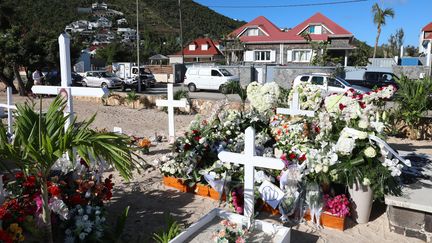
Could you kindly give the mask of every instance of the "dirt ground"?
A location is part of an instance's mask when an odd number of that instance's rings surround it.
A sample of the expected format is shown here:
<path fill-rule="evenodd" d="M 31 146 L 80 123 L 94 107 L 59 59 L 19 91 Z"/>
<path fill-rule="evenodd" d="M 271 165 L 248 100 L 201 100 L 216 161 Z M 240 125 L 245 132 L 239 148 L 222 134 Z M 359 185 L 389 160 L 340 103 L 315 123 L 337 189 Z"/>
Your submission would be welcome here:
<path fill-rule="evenodd" d="M 115 177 L 114 195 L 112 201 L 106 206 L 111 216 L 109 221 L 114 222 L 115 215 L 119 215 L 125 207 L 130 206 L 129 216 L 126 225 L 123 239 L 129 242 L 151 242 L 152 233 L 165 226 L 166 215 L 170 214 L 185 228 L 216 207 L 226 207 L 213 200 L 187 193 L 182 193 L 174 189 L 165 187 L 162 183 L 162 175 L 155 169 L 151 167 L 139 173 L 135 173 L 132 181 L 126 182 L 116 172 L 112 172 Z M 167 135 L 167 114 L 155 109 L 134 110 L 129 108 L 117 106 L 113 107 L 82 101 L 74 101 L 74 110 L 79 120 L 90 118 L 93 114 L 97 113 L 96 119 L 93 125 L 95 128 L 111 130 L 115 127 L 121 127 L 124 133 L 137 136 L 152 136 L 156 133 L 163 135 Z M 361 225 L 356 225 L 350 221 L 348 229 L 343 232 L 330 229 L 317 229 L 311 224 L 303 223 L 293 229 L 290 242 L 382 242 L 422 242 L 413 238 L 409 238 L 390 232 L 384 206 L 374 207 L 373 214 L 369 223 Z M 428 141 L 413 141 L 390 138 L 390 143 L 397 149 L 432 154 L 432 143 Z M 161 143 L 151 149 L 150 155 L 144 157 L 148 163 L 168 152 L 169 148 L 168 143 Z M 182 134 L 195 116 L 189 115 L 175 115 L 177 134 Z M 277 222 L 277 218 L 260 214 L 260 218 Z M 5 103 L 6 98 L 4 93 L 0 93 L 0 103 Z M 14 97 L 16 103 L 23 103 L 26 98 Z M 44 99 L 43 104 L 46 108 L 52 99 Z"/>

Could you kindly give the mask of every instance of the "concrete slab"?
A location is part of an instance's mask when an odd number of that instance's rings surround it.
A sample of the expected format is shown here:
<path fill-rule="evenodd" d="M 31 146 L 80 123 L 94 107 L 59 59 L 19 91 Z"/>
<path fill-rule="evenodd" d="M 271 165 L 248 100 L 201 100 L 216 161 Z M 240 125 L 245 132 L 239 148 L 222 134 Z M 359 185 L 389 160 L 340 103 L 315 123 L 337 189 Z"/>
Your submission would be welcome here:
<path fill-rule="evenodd" d="M 432 155 L 424 154 L 413 154 L 409 152 L 399 151 L 402 156 L 411 160 L 413 166 L 407 171 L 408 175 L 403 178 L 404 185 L 402 191 L 402 196 L 385 196 L 385 203 L 388 205 L 431 213 L 432 213 L 432 165 Z"/>

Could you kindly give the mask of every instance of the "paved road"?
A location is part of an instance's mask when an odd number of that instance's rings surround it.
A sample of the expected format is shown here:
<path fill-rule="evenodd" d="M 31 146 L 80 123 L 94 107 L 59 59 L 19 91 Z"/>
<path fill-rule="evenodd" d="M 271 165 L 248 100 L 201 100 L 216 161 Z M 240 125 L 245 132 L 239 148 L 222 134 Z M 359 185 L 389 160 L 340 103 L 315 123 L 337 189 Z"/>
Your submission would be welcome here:
<path fill-rule="evenodd" d="M 189 97 L 193 99 L 199 99 L 220 100 L 225 99 L 227 96 L 229 101 L 240 101 L 240 97 L 238 95 L 234 94 L 224 95 L 222 94 L 218 91 L 200 91 L 196 92 L 189 92 Z M 167 93 L 167 88 L 166 84 L 156 84 L 156 86 L 152 88 L 147 88 L 145 91 L 141 92 L 142 94 L 153 95 L 166 95 Z M 174 92 L 175 92 L 182 89 L 187 90 L 187 87 L 183 87 L 183 84 L 175 84 L 174 87 Z M 119 89 L 114 89 L 115 92 L 117 92 L 121 93 L 123 92 Z M 126 91 L 122 93 L 130 92 L 130 90 Z"/>

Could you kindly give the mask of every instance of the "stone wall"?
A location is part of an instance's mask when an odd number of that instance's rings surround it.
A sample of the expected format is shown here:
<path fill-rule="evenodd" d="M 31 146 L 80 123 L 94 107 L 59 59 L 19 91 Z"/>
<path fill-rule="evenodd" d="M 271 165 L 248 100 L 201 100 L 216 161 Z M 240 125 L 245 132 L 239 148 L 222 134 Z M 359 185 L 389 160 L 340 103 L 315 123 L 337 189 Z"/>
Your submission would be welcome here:
<path fill-rule="evenodd" d="M 232 66 L 218 66 L 221 68 L 227 69 L 228 71 L 234 75 L 240 76 L 239 77 L 240 79 L 240 83 L 244 86 L 246 86 L 250 83 L 254 81 L 255 81 L 254 68 L 255 67 L 249 66 L 234 66 L 230 65 Z"/>
<path fill-rule="evenodd" d="M 123 106 L 128 107 L 134 109 L 148 109 L 157 108 L 155 104 L 157 99 L 166 99 L 166 96 L 162 95 L 140 95 L 139 101 L 131 102 L 127 102 L 125 94 L 118 93 L 114 93 L 107 98 L 87 97 L 74 97 L 75 100 L 80 100 L 99 104 L 103 104 L 109 106 Z M 190 100 L 190 105 L 185 109 L 179 109 L 183 112 L 194 114 L 209 115 L 218 107 L 222 100 L 191 99 Z M 239 110 L 243 108 L 241 102 L 228 102 L 225 109 L 235 109 Z M 245 104 L 245 109 L 249 109 L 249 104 Z"/>
<path fill-rule="evenodd" d="M 414 210 L 399 207 L 391 206 L 389 204 L 387 211 L 389 221 L 390 229 L 393 232 L 404 235 L 408 237 L 414 237 L 422 240 L 428 242 L 432 242 L 432 213 L 430 213 Z"/>
<path fill-rule="evenodd" d="M 287 89 L 292 87 L 293 82 L 295 78 L 299 75 L 309 73 L 318 73 L 316 72 L 323 73 L 334 72 L 336 68 L 332 67 L 328 67 L 306 66 L 277 66 L 275 67 L 274 68 L 273 81 L 277 83 L 280 86 Z"/>
<path fill-rule="evenodd" d="M 419 79 L 421 73 L 424 73 L 425 77 L 427 77 L 431 75 L 430 72 L 430 67 L 426 66 L 392 66 L 394 74 L 395 73 L 398 77 L 402 77 L 400 76 L 404 75 L 411 79 Z"/>

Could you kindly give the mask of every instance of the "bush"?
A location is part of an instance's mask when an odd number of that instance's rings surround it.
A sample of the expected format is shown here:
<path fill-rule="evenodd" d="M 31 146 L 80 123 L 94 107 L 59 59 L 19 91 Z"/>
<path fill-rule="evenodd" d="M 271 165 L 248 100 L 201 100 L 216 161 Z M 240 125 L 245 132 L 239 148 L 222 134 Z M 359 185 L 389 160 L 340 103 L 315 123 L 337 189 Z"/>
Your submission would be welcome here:
<path fill-rule="evenodd" d="M 416 139 L 421 138 L 423 135 L 419 128 L 421 128 L 424 122 L 424 116 L 427 111 L 431 106 L 431 101 L 430 96 L 432 93 L 432 79 L 411 80 L 406 77 L 402 77 L 398 82 L 399 88 L 395 100 L 397 104 L 397 108 L 396 112 L 398 119 L 403 121 L 406 126 L 408 126 L 410 133 L 410 139 Z"/>

